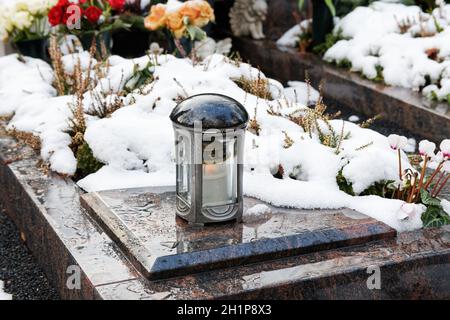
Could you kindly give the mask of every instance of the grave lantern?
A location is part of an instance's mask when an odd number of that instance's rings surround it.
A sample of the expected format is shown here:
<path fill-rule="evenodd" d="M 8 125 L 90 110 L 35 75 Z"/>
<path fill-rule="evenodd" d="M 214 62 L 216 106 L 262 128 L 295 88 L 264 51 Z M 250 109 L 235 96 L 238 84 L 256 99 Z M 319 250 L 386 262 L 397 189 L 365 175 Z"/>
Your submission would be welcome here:
<path fill-rule="evenodd" d="M 242 188 L 244 137 L 248 119 L 248 114 L 243 106 L 235 100 L 227 96 L 216 94 L 199 94 L 191 97 L 181 102 L 175 107 L 170 116 L 174 126 L 176 159 L 176 199 L 177 215 L 187 221 L 194 224 L 201 224 L 236 220 L 241 221 L 243 206 Z"/>

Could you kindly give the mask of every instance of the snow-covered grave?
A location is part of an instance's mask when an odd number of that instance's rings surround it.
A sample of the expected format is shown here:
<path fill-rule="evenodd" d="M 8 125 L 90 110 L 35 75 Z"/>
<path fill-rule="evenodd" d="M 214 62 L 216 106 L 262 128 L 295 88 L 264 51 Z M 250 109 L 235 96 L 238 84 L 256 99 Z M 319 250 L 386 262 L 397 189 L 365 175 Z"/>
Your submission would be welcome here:
<path fill-rule="evenodd" d="M 84 76 L 94 77 L 87 69 L 102 69 L 103 78 L 97 79 L 95 88 L 77 99 L 75 95 L 58 96 L 54 85 L 55 75 L 51 67 L 43 61 L 25 57 L 22 62 L 16 54 L 0 58 L 0 116 L 11 116 L 6 129 L 31 133 L 39 138 L 41 157 L 53 171 L 65 176 L 73 176 L 77 169 L 77 159 L 71 148 L 72 138 L 69 133 L 74 106 L 81 105 L 85 112 L 86 128 L 83 138 L 93 152 L 93 156 L 105 165 L 77 182 L 84 190 L 91 191 L 148 186 L 167 186 L 175 184 L 174 146 L 172 125 L 168 117 L 177 102 L 194 94 L 207 93 L 219 93 L 227 95 L 242 103 L 252 117 L 246 137 L 245 154 L 244 195 L 255 197 L 277 206 L 310 209 L 331 209 L 347 207 L 379 220 L 400 231 L 422 228 L 421 214 L 424 210 L 424 205 L 412 204 L 405 207 L 404 201 L 373 196 L 353 196 L 340 190 L 336 176 L 344 177 L 352 186 L 354 193 L 358 195 L 376 182 L 391 181 L 399 182 L 397 151 L 392 150 L 386 137 L 374 131 L 345 120 L 328 120 L 313 109 L 305 107 L 313 100 L 319 99 L 317 91 L 300 82 L 291 82 L 287 89 L 276 81 L 265 77 L 259 70 L 247 64 L 216 54 L 196 63 L 169 55 L 154 54 L 131 60 L 112 55 L 105 63 L 91 61 L 88 51 L 62 56 L 65 72 L 70 75 L 82 70 Z M 237 84 L 245 80 L 263 82 L 267 88 L 268 96 L 263 99 L 245 91 Z M 92 111 L 104 104 L 114 104 L 119 101 L 124 105 L 102 119 Z M 136 75 L 143 71 L 151 71 L 153 80 L 127 93 L 124 89 L 133 87 L 137 80 Z M 412 168 L 405 153 L 401 152 L 403 169 Z M 296 124 L 295 119 L 303 119 L 303 125 Z"/>
<path fill-rule="evenodd" d="M 425 13 L 417 6 L 407 6 L 400 3 L 377 1 L 366 7 L 358 7 L 341 19 L 336 19 L 333 34 L 338 41 L 327 50 L 324 55 L 324 60 L 347 67 L 369 79 L 375 79 L 389 85 L 404 87 L 421 92 L 430 99 L 450 102 L 450 5 L 443 1 L 439 1 L 440 5 L 430 13 Z M 288 31 L 278 40 L 278 44 L 284 46 L 297 46 L 303 33 L 307 32 L 310 27 L 310 21 L 306 20 Z"/>

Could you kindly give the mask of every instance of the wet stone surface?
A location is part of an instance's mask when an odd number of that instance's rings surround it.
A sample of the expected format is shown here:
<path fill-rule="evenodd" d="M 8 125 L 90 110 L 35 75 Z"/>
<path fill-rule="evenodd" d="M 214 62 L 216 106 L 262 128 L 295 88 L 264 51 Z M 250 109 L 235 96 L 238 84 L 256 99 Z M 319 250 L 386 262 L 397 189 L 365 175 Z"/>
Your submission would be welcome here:
<path fill-rule="evenodd" d="M 264 203 L 254 198 L 244 197 L 244 223 L 231 222 L 204 226 L 194 226 L 175 216 L 175 195 L 172 188 L 151 188 L 149 189 L 129 189 L 98 192 L 82 195 L 82 203 L 99 223 L 120 246 L 139 270 L 150 279 L 164 278 L 261 261 L 277 259 L 283 257 L 364 243 L 370 241 L 395 237 L 395 231 L 382 223 L 349 209 L 335 210 L 304 210 L 279 208 L 267 206 L 267 212 L 260 215 L 250 215 L 251 209 Z"/>

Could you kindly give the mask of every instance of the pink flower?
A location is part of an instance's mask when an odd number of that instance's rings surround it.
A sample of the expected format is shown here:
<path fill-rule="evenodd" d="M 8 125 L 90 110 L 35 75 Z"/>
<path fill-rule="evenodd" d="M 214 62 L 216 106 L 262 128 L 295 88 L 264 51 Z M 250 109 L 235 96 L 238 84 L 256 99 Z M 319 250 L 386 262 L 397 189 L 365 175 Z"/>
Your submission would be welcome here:
<path fill-rule="evenodd" d="M 435 143 L 431 142 L 427 140 L 422 140 L 419 144 L 419 151 L 420 155 L 429 157 L 433 157 L 434 155 L 434 151 L 436 147 Z"/>
<path fill-rule="evenodd" d="M 415 219 L 417 215 L 421 216 L 423 212 L 425 212 L 426 208 L 424 205 L 420 204 L 407 203 L 403 203 L 399 210 L 397 214 L 397 218 L 400 220 L 411 220 Z"/>
<path fill-rule="evenodd" d="M 448 161 L 445 161 L 443 165 L 442 170 L 447 173 L 450 173 L 450 160 L 446 160 Z"/>
<path fill-rule="evenodd" d="M 403 149 L 408 145 L 408 141 L 406 137 L 397 135 L 396 134 L 392 134 L 388 136 L 388 141 L 389 143 L 391 148 L 395 150 L 399 149 Z"/>
<path fill-rule="evenodd" d="M 446 159 L 450 158 L 450 139 L 446 139 L 442 141 L 440 145 L 440 149 L 444 158 Z"/>

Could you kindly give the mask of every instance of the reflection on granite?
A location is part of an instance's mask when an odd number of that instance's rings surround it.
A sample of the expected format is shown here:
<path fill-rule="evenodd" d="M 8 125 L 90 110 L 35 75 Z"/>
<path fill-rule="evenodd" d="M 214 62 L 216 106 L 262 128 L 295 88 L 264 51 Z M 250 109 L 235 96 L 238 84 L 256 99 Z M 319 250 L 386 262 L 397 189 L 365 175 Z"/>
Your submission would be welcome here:
<path fill-rule="evenodd" d="M 414 232 L 399 234 L 398 238 L 372 242 L 362 245 L 317 252 L 265 262 L 212 271 L 170 279 L 146 282 L 142 280 L 131 281 L 98 287 L 98 292 L 101 298 L 110 300 L 117 291 L 121 292 L 126 291 L 129 299 L 153 299 L 156 293 L 164 294 L 164 299 L 450 299 L 450 228 L 445 227 L 438 229 L 430 229 Z M 368 267 L 380 267 L 381 288 L 372 290 L 367 287 L 368 273 Z M 134 288 L 142 287 L 138 294 L 127 291 L 130 284 Z"/>
<path fill-rule="evenodd" d="M 190 225 L 175 215 L 175 195 L 172 188 L 146 188 L 105 191 L 82 195 L 82 203 L 99 223 L 120 245 L 129 258 L 144 275 L 151 279 L 162 278 L 265 260 L 362 243 L 369 241 L 395 237 L 395 231 L 382 223 L 349 209 L 335 210 L 304 210 L 269 207 L 271 214 L 258 218 L 249 219 L 246 211 L 263 202 L 253 198 L 244 197 L 244 223 L 231 222 L 204 226 Z"/>

